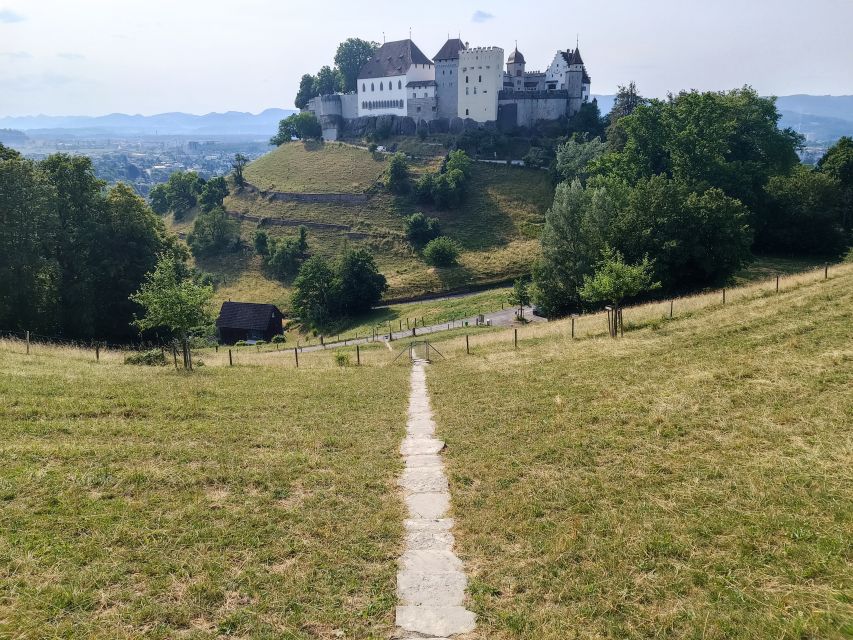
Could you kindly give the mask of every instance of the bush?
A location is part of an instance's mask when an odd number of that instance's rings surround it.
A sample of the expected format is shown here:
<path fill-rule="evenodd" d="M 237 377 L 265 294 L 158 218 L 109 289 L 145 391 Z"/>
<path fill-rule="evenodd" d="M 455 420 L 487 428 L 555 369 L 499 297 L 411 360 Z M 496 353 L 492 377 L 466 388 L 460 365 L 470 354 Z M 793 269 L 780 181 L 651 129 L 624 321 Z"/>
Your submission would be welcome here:
<path fill-rule="evenodd" d="M 211 210 L 199 213 L 194 222 L 193 227 L 187 237 L 187 243 L 195 257 L 199 257 L 219 254 L 227 250 L 233 250 L 239 246 L 239 225 L 237 221 L 229 217 L 222 207 L 217 207 Z"/>
<path fill-rule="evenodd" d="M 405 219 L 407 237 L 413 246 L 418 247 L 422 247 L 432 240 L 440 236 L 440 228 L 438 219 L 434 218 L 428 218 L 422 213 L 418 212 Z"/>
<path fill-rule="evenodd" d="M 337 365 L 341 367 L 345 367 L 350 365 L 350 357 L 348 353 L 340 352 L 335 352 L 335 361 Z"/>
<path fill-rule="evenodd" d="M 460 251 L 456 242 L 445 236 L 440 236 L 430 241 L 424 248 L 423 255 L 426 262 L 431 265 L 441 267 L 451 266 L 455 264 Z"/>
<path fill-rule="evenodd" d="M 408 163 L 405 155 L 401 152 L 397 152 L 391 158 L 386 169 L 384 179 L 386 187 L 393 193 L 398 194 L 403 194 L 409 191 L 409 172 Z"/>
<path fill-rule="evenodd" d="M 139 352 L 126 356 L 124 363 L 131 365 L 164 366 L 167 364 L 163 351 L 159 349 L 152 349 L 145 351 Z"/>
<path fill-rule="evenodd" d="M 244 340 L 238 340 L 235 344 L 234 346 L 238 347 L 247 346 L 247 342 Z"/>
<path fill-rule="evenodd" d="M 370 153 L 374 153 L 378 150 L 378 146 L 375 142 L 371 142 L 368 146 L 368 150 Z"/>
<path fill-rule="evenodd" d="M 275 344 L 279 344 L 287 342 L 286 341 L 286 336 L 282 334 L 278 334 L 274 336 L 273 336 L 271 340 L 271 343 Z"/>

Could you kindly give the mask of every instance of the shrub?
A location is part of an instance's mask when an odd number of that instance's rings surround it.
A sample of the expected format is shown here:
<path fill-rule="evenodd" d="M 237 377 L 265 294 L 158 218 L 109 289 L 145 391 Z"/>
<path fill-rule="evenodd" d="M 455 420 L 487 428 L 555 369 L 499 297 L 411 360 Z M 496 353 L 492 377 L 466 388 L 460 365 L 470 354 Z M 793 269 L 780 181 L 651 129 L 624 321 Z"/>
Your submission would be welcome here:
<path fill-rule="evenodd" d="M 235 344 L 234 346 L 239 347 L 243 346 L 247 346 L 247 342 L 244 340 L 238 340 Z"/>
<path fill-rule="evenodd" d="M 378 146 L 375 142 L 371 142 L 368 146 L 368 150 L 370 153 L 374 153 L 378 150 Z"/>
<path fill-rule="evenodd" d="M 239 246 L 239 225 L 236 220 L 230 218 L 222 207 L 217 207 L 209 211 L 202 211 L 196 218 L 192 229 L 187 236 L 187 242 L 194 256 L 198 257 L 218 254 L 226 250 L 233 249 Z"/>
<path fill-rule="evenodd" d="M 391 158 L 386 169 L 384 179 L 386 186 L 392 193 L 399 194 L 406 193 L 409 189 L 409 172 L 408 163 L 405 155 L 401 152 L 397 152 Z"/>
<path fill-rule="evenodd" d="M 337 365 L 341 367 L 345 367 L 350 365 L 350 357 L 348 353 L 340 352 L 335 352 L 335 361 Z"/>
<path fill-rule="evenodd" d="M 450 238 L 445 236 L 439 236 L 428 243 L 424 249 L 423 254 L 425 261 L 432 266 L 444 267 L 454 265 L 458 257 L 460 251 L 457 243 Z"/>
<path fill-rule="evenodd" d="M 286 342 L 286 339 L 285 335 L 281 334 L 276 334 L 278 335 L 273 336 L 271 340 L 271 343 L 276 344 L 278 344 Z"/>
<path fill-rule="evenodd" d="M 125 364 L 134 365 L 159 366 L 165 366 L 167 363 L 163 351 L 159 349 L 152 349 L 150 350 L 134 353 L 127 356 L 124 361 Z"/>
<path fill-rule="evenodd" d="M 428 218 L 422 213 L 418 212 L 405 219 L 407 237 L 413 246 L 417 247 L 421 247 L 440 235 L 440 228 L 438 219 L 434 218 Z"/>

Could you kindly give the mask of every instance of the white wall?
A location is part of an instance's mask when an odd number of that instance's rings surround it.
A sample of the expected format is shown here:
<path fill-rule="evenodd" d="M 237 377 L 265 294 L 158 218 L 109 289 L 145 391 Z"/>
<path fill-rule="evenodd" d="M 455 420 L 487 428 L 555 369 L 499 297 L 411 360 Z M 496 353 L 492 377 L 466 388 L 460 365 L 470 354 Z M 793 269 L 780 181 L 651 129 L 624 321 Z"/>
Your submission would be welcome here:
<path fill-rule="evenodd" d="M 407 115 L 406 104 L 406 91 L 407 76 L 400 76 L 358 80 L 358 116 L 370 116 L 391 114 L 403 116 Z M 402 101 L 402 106 L 394 107 L 382 107 L 366 108 L 364 102 L 390 101 Z"/>
<path fill-rule="evenodd" d="M 504 64 L 504 50 L 498 47 L 479 47 L 459 52 L 459 94 L 458 115 L 462 118 L 470 118 L 478 122 L 497 121 L 498 92 L 503 88 Z"/>

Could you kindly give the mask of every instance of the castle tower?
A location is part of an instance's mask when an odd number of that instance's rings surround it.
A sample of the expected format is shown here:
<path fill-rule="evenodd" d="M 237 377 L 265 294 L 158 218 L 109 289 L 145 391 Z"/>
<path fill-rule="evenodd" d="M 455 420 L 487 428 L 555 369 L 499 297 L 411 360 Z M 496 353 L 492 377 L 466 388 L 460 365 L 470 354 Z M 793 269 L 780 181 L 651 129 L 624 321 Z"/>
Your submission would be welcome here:
<path fill-rule="evenodd" d="M 472 119 L 477 122 L 488 122 L 497 120 L 499 93 L 503 87 L 504 73 L 504 49 L 497 47 L 476 47 L 459 52 L 459 92 L 458 105 L 459 117 Z"/>
<path fill-rule="evenodd" d="M 511 83 L 514 89 L 519 91 L 524 89 L 524 78 L 526 63 L 524 56 L 518 51 L 517 44 L 514 50 L 509 56 L 506 63 L 507 71 L 507 84 Z"/>
<path fill-rule="evenodd" d="M 438 53 L 434 56 L 437 106 L 437 116 L 444 118 L 453 118 L 458 116 L 459 53 L 468 48 L 461 38 L 447 40 Z"/>
<path fill-rule="evenodd" d="M 578 46 L 568 57 L 568 69 L 565 75 L 566 81 L 566 88 L 569 93 L 569 98 L 568 115 L 571 117 L 577 113 L 585 99 L 585 92 L 588 99 L 589 81 L 581 55 Z M 586 93 L 584 89 L 586 85 Z"/>

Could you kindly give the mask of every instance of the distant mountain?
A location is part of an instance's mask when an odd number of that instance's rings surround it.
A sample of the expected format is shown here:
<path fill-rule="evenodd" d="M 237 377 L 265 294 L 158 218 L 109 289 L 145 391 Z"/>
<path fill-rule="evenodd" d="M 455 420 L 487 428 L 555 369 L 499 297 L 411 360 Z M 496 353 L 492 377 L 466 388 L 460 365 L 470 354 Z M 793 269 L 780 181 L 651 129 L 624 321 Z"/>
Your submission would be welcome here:
<path fill-rule="evenodd" d="M 202 116 L 178 112 L 165 113 L 148 116 L 116 113 L 97 117 L 83 116 L 32 116 L 0 118 L 0 128 L 12 128 L 25 131 L 45 133 L 64 131 L 86 135 L 100 134 L 105 135 L 232 135 L 242 134 L 257 135 L 273 135 L 277 129 L 279 121 L 295 111 L 281 109 L 268 109 L 258 114 L 232 111 L 221 113 L 209 113 Z"/>

